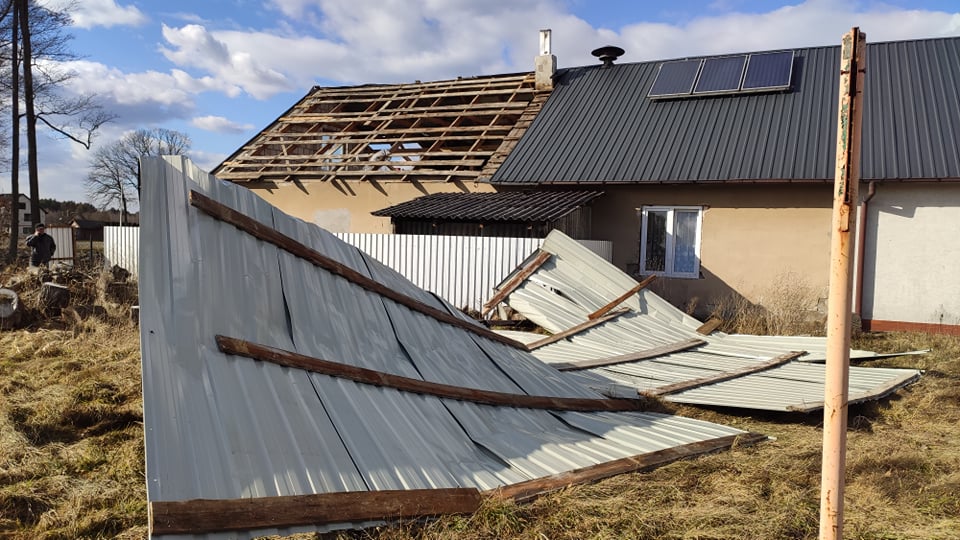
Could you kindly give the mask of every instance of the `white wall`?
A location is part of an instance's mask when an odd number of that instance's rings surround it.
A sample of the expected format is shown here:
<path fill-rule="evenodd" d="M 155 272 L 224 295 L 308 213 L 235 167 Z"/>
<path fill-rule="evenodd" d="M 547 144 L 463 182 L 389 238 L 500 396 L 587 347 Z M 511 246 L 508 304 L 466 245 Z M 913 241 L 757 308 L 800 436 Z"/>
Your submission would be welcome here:
<path fill-rule="evenodd" d="M 876 196 L 869 202 L 865 250 L 863 319 L 950 325 L 960 325 L 960 183 L 877 183 Z M 867 194 L 864 185 L 861 195 Z"/>

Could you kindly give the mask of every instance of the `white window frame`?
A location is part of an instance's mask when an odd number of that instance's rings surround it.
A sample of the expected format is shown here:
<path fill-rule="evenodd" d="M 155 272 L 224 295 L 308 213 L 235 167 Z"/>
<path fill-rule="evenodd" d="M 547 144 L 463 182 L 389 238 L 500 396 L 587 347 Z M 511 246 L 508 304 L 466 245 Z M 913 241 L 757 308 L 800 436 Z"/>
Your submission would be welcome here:
<path fill-rule="evenodd" d="M 638 210 L 641 231 L 640 242 L 639 274 L 644 275 L 655 275 L 674 278 L 698 279 L 700 275 L 700 265 L 703 206 L 675 206 L 653 205 L 645 206 Z M 697 215 L 694 251 L 695 255 L 695 266 L 693 272 L 675 272 L 673 266 L 675 255 L 675 237 L 674 232 L 676 211 L 695 211 Z M 665 243 L 665 259 L 663 271 L 646 271 L 647 219 L 650 211 L 667 212 L 667 237 Z"/>

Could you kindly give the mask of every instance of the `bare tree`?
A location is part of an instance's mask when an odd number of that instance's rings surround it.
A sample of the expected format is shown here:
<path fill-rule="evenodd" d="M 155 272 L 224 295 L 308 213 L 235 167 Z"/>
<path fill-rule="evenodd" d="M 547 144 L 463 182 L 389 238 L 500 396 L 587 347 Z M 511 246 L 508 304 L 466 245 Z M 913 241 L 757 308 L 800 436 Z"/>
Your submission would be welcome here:
<path fill-rule="evenodd" d="M 10 127 L 11 166 L 12 184 L 19 168 L 19 147 L 21 96 L 14 97 L 22 91 L 26 122 L 28 170 L 31 201 L 31 220 L 35 223 L 40 221 L 38 162 L 36 138 L 38 121 L 53 133 L 90 148 L 94 133 L 114 116 L 102 110 L 92 95 L 72 96 L 63 91 L 65 84 L 76 75 L 62 68 L 63 62 L 77 58 L 66 46 L 71 38 L 64 30 L 70 25 L 70 19 L 66 12 L 53 11 L 32 0 L 5 0 L 0 18 L 0 26 L 10 26 L 10 42 L 0 39 L 0 46 L 9 50 L 10 64 L 2 66 L 5 76 L 0 77 L 0 89 L 11 95 L 12 123 Z M 11 250 L 16 248 L 17 239 L 14 235 L 11 239 Z M 6 35 L 6 27 L 0 34 Z"/>
<path fill-rule="evenodd" d="M 140 156 L 184 155 L 190 150 L 191 140 L 187 134 L 177 131 L 160 128 L 140 129 L 129 133 L 113 143 L 100 148 L 95 152 L 90 165 L 91 169 L 85 181 L 88 196 L 102 208 L 115 204 L 119 205 L 125 218 L 129 203 L 139 200 L 140 187 L 139 168 Z"/>

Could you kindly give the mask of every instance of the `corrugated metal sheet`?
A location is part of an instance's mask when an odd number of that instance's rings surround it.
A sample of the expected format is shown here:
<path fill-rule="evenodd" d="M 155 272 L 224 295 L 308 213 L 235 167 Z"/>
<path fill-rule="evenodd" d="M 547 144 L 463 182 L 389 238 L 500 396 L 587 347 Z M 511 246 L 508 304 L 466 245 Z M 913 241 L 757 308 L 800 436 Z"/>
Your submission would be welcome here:
<path fill-rule="evenodd" d="M 823 366 L 808 362 L 825 360 L 826 340 L 818 337 L 746 336 L 717 333 L 704 337 L 695 331 L 702 324 L 646 289 L 622 302 L 631 312 L 600 325 L 534 351 L 534 355 L 548 363 L 564 363 L 581 360 L 607 358 L 627 353 L 643 351 L 693 338 L 705 340 L 704 345 L 685 351 L 650 359 L 591 369 L 585 377 L 601 392 L 611 383 L 629 386 L 642 391 L 665 385 L 744 369 L 791 351 L 807 351 L 802 363 L 793 363 L 731 380 L 667 396 L 668 401 L 785 411 L 818 408 L 823 399 Z M 505 299 L 512 308 L 552 333 L 557 333 L 586 321 L 589 315 L 637 284 L 635 280 L 558 232 L 552 232 L 541 247 L 554 256 Z M 921 373 L 915 370 L 861 368 L 852 367 L 850 373 L 851 400 L 875 399 L 915 380 Z M 510 332 L 509 337 L 529 343 L 544 336 Z M 851 357 L 870 357 L 875 355 L 868 351 L 851 351 Z"/>
<path fill-rule="evenodd" d="M 74 231 L 72 227 L 66 226 L 50 226 L 46 228 L 46 233 L 52 237 L 56 245 L 56 250 L 52 259 L 54 263 L 58 262 L 72 265 L 75 261 L 75 250 Z"/>
<path fill-rule="evenodd" d="M 195 189 L 389 287 L 436 308 L 456 313 L 451 307 L 367 255 L 325 231 L 282 213 L 245 189 L 219 181 L 180 157 L 143 160 L 143 213 L 140 269 L 141 329 L 148 502 L 243 498 L 369 490 L 456 487 L 492 488 L 687 443 L 742 433 L 738 430 L 701 421 L 646 413 L 567 413 L 489 406 L 402 392 L 222 354 L 213 339 L 219 333 L 309 355 L 428 381 L 517 393 L 563 397 L 599 397 L 593 390 L 517 349 L 467 333 L 399 305 L 196 210 L 187 201 L 188 190 Z M 227 532 L 210 538 L 245 538 L 310 528 Z"/>
<path fill-rule="evenodd" d="M 834 172 L 839 46 L 795 49 L 793 89 L 784 93 L 728 95 L 653 101 L 645 98 L 661 62 L 618 64 L 606 70 L 594 65 L 563 70 L 558 76 L 556 86 L 539 115 L 490 181 L 496 184 L 655 182 L 801 180 L 830 180 Z M 960 37 L 868 44 L 861 174 L 862 180 L 925 179 L 960 178 Z"/>
<path fill-rule="evenodd" d="M 604 194 L 598 191 L 509 191 L 493 193 L 437 193 L 424 196 L 370 213 L 377 216 L 410 219 L 427 219 L 469 221 L 550 221 L 558 219 Z"/>
<path fill-rule="evenodd" d="M 430 235 L 403 235 L 356 233 L 335 233 L 338 238 L 362 250 L 377 260 L 399 273 L 419 287 L 434 293 L 455 306 L 480 311 L 484 302 L 491 297 L 497 284 L 543 243 L 543 238 L 516 238 Z M 605 241 L 579 241 L 609 262 L 612 256 L 612 243 Z"/>
<path fill-rule="evenodd" d="M 135 279 L 138 275 L 139 271 L 138 261 L 139 257 L 139 227 L 104 226 L 104 232 L 103 249 L 105 266 L 109 268 L 116 265 L 128 270 Z"/>

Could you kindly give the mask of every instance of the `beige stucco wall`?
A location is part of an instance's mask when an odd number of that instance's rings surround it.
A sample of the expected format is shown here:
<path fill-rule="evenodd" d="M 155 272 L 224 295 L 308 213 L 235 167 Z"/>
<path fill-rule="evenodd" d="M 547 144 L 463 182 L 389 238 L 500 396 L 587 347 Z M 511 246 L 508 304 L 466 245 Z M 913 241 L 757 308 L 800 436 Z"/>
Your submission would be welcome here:
<path fill-rule="evenodd" d="M 612 241 L 614 245 L 613 262 L 621 269 L 636 271 L 639 255 L 640 223 L 638 212 L 643 205 L 692 205 L 704 207 L 701 243 L 701 279 L 659 279 L 653 289 L 676 305 L 685 306 L 694 298 L 698 315 L 708 313 L 717 300 L 732 294 L 739 294 L 752 301 L 763 303 L 785 283 L 798 284 L 810 289 L 820 298 L 826 298 L 829 264 L 829 231 L 832 201 L 830 187 L 824 184 L 732 185 L 700 185 L 687 186 L 604 186 L 605 195 L 593 204 L 593 235 L 595 239 Z"/>
<path fill-rule="evenodd" d="M 390 218 L 372 216 L 370 212 L 381 209 L 425 195 L 444 192 L 489 192 L 494 191 L 490 184 L 469 182 L 398 182 L 338 181 L 307 181 L 296 184 L 292 182 L 245 185 L 255 193 L 285 212 L 334 232 L 392 233 Z"/>
<path fill-rule="evenodd" d="M 885 321 L 902 321 L 940 325 L 960 325 L 960 209 L 960 183 L 911 183 L 879 184 L 868 208 L 865 253 L 863 318 Z"/>

